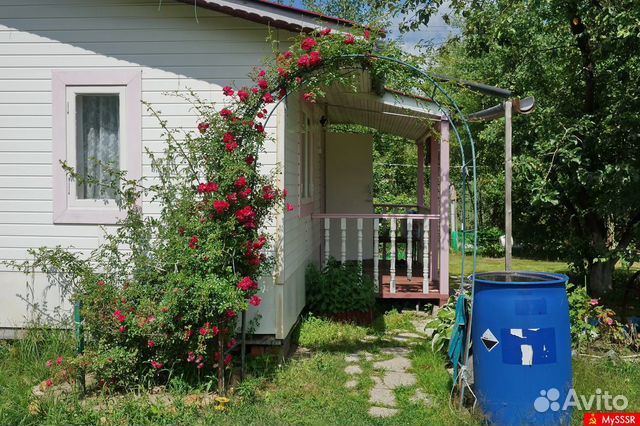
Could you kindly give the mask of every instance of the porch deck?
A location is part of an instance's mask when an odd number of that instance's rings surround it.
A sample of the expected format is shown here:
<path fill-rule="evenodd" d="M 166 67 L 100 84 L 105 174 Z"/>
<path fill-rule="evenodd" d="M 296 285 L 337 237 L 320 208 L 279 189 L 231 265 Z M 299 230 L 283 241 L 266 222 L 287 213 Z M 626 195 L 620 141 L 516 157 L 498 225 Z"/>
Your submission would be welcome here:
<path fill-rule="evenodd" d="M 412 299 L 437 301 L 444 304 L 448 299 L 450 295 L 441 293 L 438 279 L 429 279 L 429 290 L 427 293 L 423 292 L 423 270 L 422 263 L 419 262 L 412 265 L 412 278 L 407 277 L 407 263 L 399 260 L 396 264 L 396 293 L 391 293 L 391 264 L 390 260 L 379 260 L 379 274 L 378 285 L 379 291 L 377 295 L 378 299 Z M 374 263 L 372 259 L 365 259 L 363 262 L 363 272 L 373 278 L 374 276 Z"/>

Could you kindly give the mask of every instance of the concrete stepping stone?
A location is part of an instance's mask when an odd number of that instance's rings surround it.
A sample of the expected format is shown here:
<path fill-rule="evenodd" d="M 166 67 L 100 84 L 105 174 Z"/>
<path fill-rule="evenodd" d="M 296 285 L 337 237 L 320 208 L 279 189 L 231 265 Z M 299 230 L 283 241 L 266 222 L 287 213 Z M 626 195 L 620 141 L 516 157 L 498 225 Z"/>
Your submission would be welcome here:
<path fill-rule="evenodd" d="M 371 353 L 364 351 L 360 351 L 358 354 L 360 357 L 367 361 L 371 361 L 375 358 L 374 357 Z"/>
<path fill-rule="evenodd" d="M 393 371 L 390 371 L 384 375 L 382 380 L 385 386 L 389 389 L 395 389 L 402 386 L 414 386 L 417 382 L 416 376 L 410 373 Z"/>
<path fill-rule="evenodd" d="M 397 335 L 397 337 L 399 337 L 411 339 L 418 339 L 423 338 L 423 336 L 419 334 L 410 332 L 404 332 Z"/>
<path fill-rule="evenodd" d="M 410 398 L 411 403 L 421 404 L 427 407 L 428 408 L 432 407 L 434 405 L 434 401 L 432 396 L 423 392 L 421 389 L 417 389 L 415 395 Z"/>
<path fill-rule="evenodd" d="M 358 383 L 357 380 L 350 380 L 345 383 L 345 387 L 348 389 L 352 389 L 356 388 Z"/>
<path fill-rule="evenodd" d="M 370 408 L 368 412 L 370 416 L 380 418 L 391 417 L 397 414 L 398 410 L 397 409 L 381 407 L 375 407 L 375 406 Z"/>
<path fill-rule="evenodd" d="M 357 365 L 349 365 L 351 366 L 347 366 L 344 371 L 348 374 L 351 375 L 361 374 L 363 371 L 361 367 Z"/>
<path fill-rule="evenodd" d="M 383 370 L 400 372 L 404 372 L 412 366 L 410 360 L 402 356 L 397 356 L 387 361 L 378 361 L 373 364 L 374 369 L 379 370 Z"/>
<path fill-rule="evenodd" d="M 348 363 L 354 363 L 359 362 L 360 358 L 361 357 L 357 354 L 349 354 L 345 356 L 345 361 Z"/>
<path fill-rule="evenodd" d="M 399 355 L 403 356 L 407 355 L 411 352 L 408 348 L 404 347 L 389 347 L 381 349 L 380 353 L 386 355 Z"/>
<path fill-rule="evenodd" d="M 374 386 L 370 391 L 370 395 L 369 402 L 373 405 L 380 405 L 390 407 L 396 407 L 396 398 L 394 392 L 390 389 L 383 387 Z"/>

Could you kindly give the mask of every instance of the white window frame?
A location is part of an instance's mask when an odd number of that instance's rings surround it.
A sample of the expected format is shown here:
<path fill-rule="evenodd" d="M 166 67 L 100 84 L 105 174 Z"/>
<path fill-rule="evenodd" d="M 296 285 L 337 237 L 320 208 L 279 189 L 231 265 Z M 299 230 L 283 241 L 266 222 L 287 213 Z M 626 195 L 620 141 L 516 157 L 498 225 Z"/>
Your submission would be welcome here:
<path fill-rule="evenodd" d="M 302 135 L 300 147 L 300 204 L 303 205 L 313 202 L 313 137 L 312 122 L 310 114 L 303 112 L 302 115 Z"/>
<path fill-rule="evenodd" d="M 53 134 L 52 165 L 53 187 L 53 224 L 114 224 L 125 216 L 125 212 L 119 210 L 114 200 L 76 199 L 76 183 L 70 180 L 62 168 L 59 161 L 65 161 L 72 167 L 76 168 L 76 94 L 118 94 L 120 98 L 119 108 L 120 120 L 119 148 L 120 152 L 120 170 L 126 170 L 127 179 L 140 179 L 142 170 L 142 137 L 141 70 L 102 70 L 60 71 L 54 70 L 52 74 L 52 108 Z"/>

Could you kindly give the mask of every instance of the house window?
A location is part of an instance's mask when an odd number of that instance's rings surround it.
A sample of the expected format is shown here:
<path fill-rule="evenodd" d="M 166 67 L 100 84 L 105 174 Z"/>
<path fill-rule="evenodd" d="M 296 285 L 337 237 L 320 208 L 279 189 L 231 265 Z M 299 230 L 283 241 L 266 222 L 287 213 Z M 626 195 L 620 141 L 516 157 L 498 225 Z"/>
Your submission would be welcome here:
<path fill-rule="evenodd" d="M 301 145 L 300 160 L 301 167 L 300 170 L 300 176 L 301 186 L 300 191 L 302 203 L 309 202 L 311 201 L 312 193 L 312 186 L 313 142 L 311 124 L 311 120 L 307 114 L 303 114 L 303 136 Z"/>
<path fill-rule="evenodd" d="M 79 223 L 112 224 L 125 215 L 118 208 L 115 201 L 117 182 L 114 172 L 125 171 L 127 178 L 139 179 L 141 171 L 141 132 L 140 73 L 133 71 L 118 71 L 105 73 L 100 71 L 84 71 L 82 72 L 53 72 L 53 115 L 54 137 L 53 161 L 54 223 Z M 71 181 L 61 168 L 60 161 L 64 161 L 86 179 Z"/>

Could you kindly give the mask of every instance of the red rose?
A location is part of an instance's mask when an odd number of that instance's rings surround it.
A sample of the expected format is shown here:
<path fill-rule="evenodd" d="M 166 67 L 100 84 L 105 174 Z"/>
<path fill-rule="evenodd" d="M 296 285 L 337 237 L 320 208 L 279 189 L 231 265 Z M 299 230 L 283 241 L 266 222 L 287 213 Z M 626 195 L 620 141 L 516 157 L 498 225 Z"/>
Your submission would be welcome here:
<path fill-rule="evenodd" d="M 233 338 L 228 342 L 227 347 L 229 349 L 234 348 L 232 347 L 236 346 L 237 342 L 235 338 Z"/>
<path fill-rule="evenodd" d="M 219 186 L 217 183 L 213 182 L 209 182 L 206 186 L 206 192 L 211 193 L 217 192 L 219 190 Z"/>
<path fill-rule="evenodd" d="M 201 336 L 205 336 L 208 335 L 209 331 L 209 329 L 205 326 L 206 327 L 202 327 L 199 329 L 199 333 Z"/>
<path fill-rule="evenodd" d="M 232 193 L 228 195 L 227 198 L 228 201 L 233 204 L 237 202 L 238 198 L 236 193 Z"/>
<path fill-rule="evenodd" d="M 291 51 L 288 51 L 284 52 L 283 56 L 287 59 L 288 59 L 292 58 L 293 54 Z"/>
<path fill-rule="evenodd" d="M 248 188 L 243 191 L 242 191 L 238 194 L 241 199 L 247 199 L 251 193 L 252 192 L 251 188 Z"/>
<path fill-rule="evenodd" d="M 218 327 L 217 326 L 213 326 L 211 329 L 213 335 L 216 336 L 220 333 L 220 331 Z"/>
<path fill-rule="evenodd" d="M 228 203 L 229 202 L 216 200 L 213 204 L 214 208 L 217 212 L 219 214 L 223 214 L 228 208 L 229 210 L 230 204 Z"/>
<path fill-rule="evenodd" d="M 285 188 L 282 193 L 282 194 L 285 199 L 288 195 L 288 190 Z"/>
<path fill-rule="evenodd" d="M 225 145 L 227 151 L 231 153 L 235 151 L 239 146 L 236 142 L 230 142 L 232 143 L 227 143 L 226 146 Z"/>
<path fill-rule="evenodd" d="M 256 124 L 254 128 L 255 128 L 255 130 L 259 133 L 263 133 L 264 131 L 264 126 L 261 124 Z"/>
<path fill-rule="evenodd" d="M 250 154 L 245 159 L 245 161 L 247 165 L 251 165 L 255 162 L 255 158 L 254 156 Z"/>
<path fill-rule="evenodd" d="M 249 93 L 245 90 L 239 90 L 238 92 L 238 96 L 240 100 L 240 101 L 245 102 L 249 99 Z"/>
<path fill-rule="evenodd" d="M 210 126 L 210 124 L 208 123 L 199 123 L 197 127 L 198 127 L 199 132 L 202 134 L 204 134 Z"/>
<path fill-rule="evenodd" d="M 127 327 L 125 326 L 120 326 L 119 331 L 121 333 L 125 333 L 127 331 Z"/>
<path fill-rule="evenodd" d="M 152 363 L 151 364 L 154 369 L 159 369 L 163 368 L 164 364 L 161 362 L 159 362 L 154 360 L 150 362 Z"/>
<path fill-rule="evenodd" d="M 331 28 L 325 28 L 320 32 L 320 36 L 323 37 L 328 35 L 331 34 L 332 30 Z"/>
<path fill-rule="evenodd" d="M 370 40 L 371 34 L 369 30 L 365 30 L 363 35 L 366 40 Z"/>
<path fill-rule="evenodd" d="M 311 52 L 309 60 L 309 66 L 313 67 L 320 64 L 322 62 L 322 58 L 320 52 L 316 51 L 312 52 Z"/>
<path fill-rule="evenodd" d="M 273 103 L 274 101 L 274 99 L 271 93 L 266 93 L 263 97 L 263 101 L 266 103 Z"/>
<path fill-rule="evenodd" d="M 259 92 L 258 88 L 252 87 L 254 88 L 251 88 L 252 93 L 255 95 L 257 95 Z"/>
<path fill-rule="evenodd" d="M 297 65 L 300 68 L 304 68 L 309 67 L 310 63 L 310 59 L 309 55 L 305 54 L 299 58 Z"/>
<path fill-rule="evenodd" d="M 223 362 L 225 366 L 229 365 L 232 361 L 233 358 L 232 357 L 229 353 L 224 359 Z"/>
<path fill-rule="evenodd" d="M 267 238 L 264 236 L 260 236 L 258 240 L 252 244 L 253 248 L 253 249 L 258 250 L 262 248 L 263 248 L 267 241 Z"/>
<path fill-rule="evenodd" d="M 289 71 L 281 67 L 277 69 L 277 71 L 280 77 L 285 78 L 289 75 Z"/>
<path fill-rule="evenodd" d="M 193 334 L 193 330 L 190 329 L 186 331 L 185 334 L 184 340 L 187 341 L 191 338 Z"/>
<path fill-rule="evenodd" d="M 261 70 L 258 75 L 260 77 L 264 77 L 266 75 L 266 71 L 265 70 Z"/>
<path fill-rule="evenodd" d="M 304 93 L 303 96 L 304 101 L 307 102 L 311 103 L 315 103 L 316 99 L 316 94 L 314 93 Z"/>
<path fill-rule="evenodd" d="M 194 352 L 190 352 L 192 351 L 188 352 L 187 361 L 188 362 L 194 362 L 195 360 L 195 356 Z"/>
<path fill-rule="evenodd" d="M 220 112 L 220 116 L 224 118 L 228 118 L 232 116 L 233 114 L 233 113 L 230 109 L 226 108 L 223 108 Z"/>
<path fill-rule="evenodd" d="M 223 94 L 226 96 L 233 96 L 234 94 L 234 90 L 229 86 L 225 86 L 223 89 Z"/>
<path fill-rule="evenodd" d="M 256 217 L 256 213 L 251 206 L 246 206 L 236 212 L 235 215 L 236 219 L 241 223 L 245 223 L 252 222 Z"/>
<path fill-rule="evenodd" d="M 266 90 L 268 87 L 268 82 L 266 80 L 262 79 L 258 81 L 258 85 L 261 89 Z"/>
<path fill-rule="evenodd" d="M 149 348 L 153 348 L 157 345 L 156 344 L 153 340 L 149 340 L 147 344 L 147 345 Z"/>
<path fill-rule="evenodd" d="M 47 379 L 46 384 L 47 387 L 52 387 L 54 383 L 53 383 L 52 379 Z"/>
<path fill-rule="evenodd" d="M 303 40 L 301 44 L 301 48 L 306 51 L 310 51 L 312 49 L 318 44 L 316 40 L 312 38 L 307 38 Z"/>
<path fill-rule="evenodd" d="M 300 84 L 305 80 L 301 77 L 296 77 L 295 80 L 297 84 Z"/>
<path fill-rule="evenodd" d="M 292 211 L 296 208 L 290 203 L 287 203 L 286 205 L 287 211 L 291 212 Z"/>
<path fill-rule="evenodd" d="M 354 36 L 350 34 L 347 34 L 344 39 L 344 44 L 349 45 L 350 45 L 354 44 L 356 40 Z"/>
<path fill-rule="evenodd" d="M 228 132 L 223 135 L 223 142 L 227 143 L 235 141 L 235 137 L 232 133 Z"/>
<path fill-rule="evenodd" d="M 237 285 L 238 288 L 244 291 L 248 291 L 253 290 L 258 288 L 258 284 L 249 277 L 244 277 Z"/>
<path fill-rule="evenodd" d="M 261 304 L 261 298 L 258 296 L 254 295 L 249 301 L 249 305 L 250 304 L 257 307 L 258 306 Z"/>
<path fill-rule="evenodd" d="M 286 88 L 281 88 L 279 92 L 279 99 L 280 99 L 284 98 L 287 94 L 287 92 Z"/>
<path fill-rule="evenodd" d="M 234 311 L 230 309 L 225 312 L 225 313 L 227 317 L 228 318 L 232 319 L 236 317 L 237 315 L 238 314 Z"/>
<path fill-rule="evenodd" d="M 234 182 L 234 186 L 237 188 L 243 188 L 247 185 L 247 181 L 245 176 L 241 176 Z"/>
<path fill-rule="evenodd" d="M 197 244 L 199 240 L 198 236 L 192 236 L 192 237 L 189 243 L 189 247 L 192 249 L 196 249 L 197 248 Z"/>
<path fill-rule="evenodd" d="M 119 310 L 116 310 L 113 315 L 114 318 L 120 323 L 124 323 L 126 320 L 126 316 L 122 314 L 123 313 Z"/>
<path fill-rule="evenodd" d="M 56 360 L 56 364 L 59 366 L 63 364 L 64 358 L 62 356 L 58 356 Z"/>
<path fill-rule="evenodd" d="M 275 193 L 275 192 L 271 186 L 266 186 L 262 188 L 263 195 L 263 199 L 267 201 L 270 201 L 274 199 L 276 194 Z"/>
<path fill-rule="evenodd" d="M 262 112 L 258 112 L 257 114 L 257 118 L 261 119 L 265 118 L 265 114 Z"/>
<path fill-rule="evenodd" d="M 200 183 L 197 188 L 197 192 L 199 193 L 203 193 L 207 191 L 206 190 L 207 185 L 204 183 Z"/>

